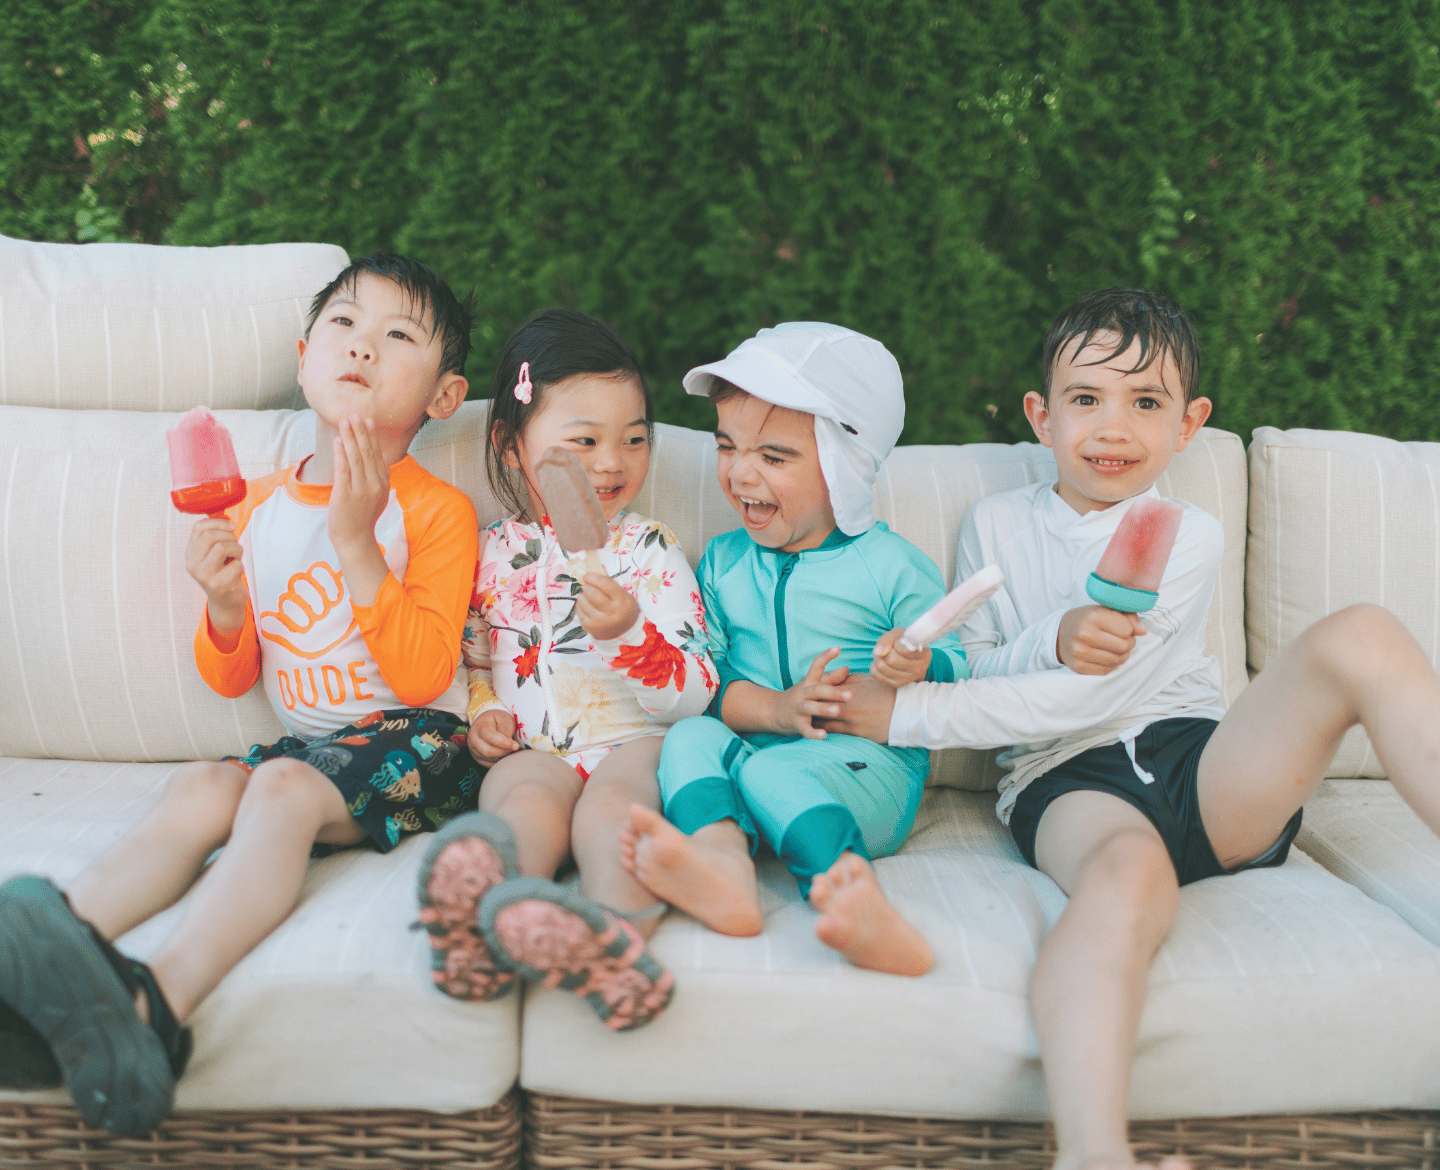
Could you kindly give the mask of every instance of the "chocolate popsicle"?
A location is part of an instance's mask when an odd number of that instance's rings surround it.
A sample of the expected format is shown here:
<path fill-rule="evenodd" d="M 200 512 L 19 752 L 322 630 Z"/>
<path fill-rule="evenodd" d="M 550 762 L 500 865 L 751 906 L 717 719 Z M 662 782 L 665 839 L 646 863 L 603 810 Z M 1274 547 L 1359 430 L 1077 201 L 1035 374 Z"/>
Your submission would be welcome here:
<path fill-rule="evenodd" d="M 604 546 L 609 537 L 608 523 L 588 474 L 574 452 L 555 446 L 545 450 L 536 468 L 539 490 L 552 527 L 563 550 L 572 556 L 585 552 L 585 572 L 605 573 L 595 550 Z"/>

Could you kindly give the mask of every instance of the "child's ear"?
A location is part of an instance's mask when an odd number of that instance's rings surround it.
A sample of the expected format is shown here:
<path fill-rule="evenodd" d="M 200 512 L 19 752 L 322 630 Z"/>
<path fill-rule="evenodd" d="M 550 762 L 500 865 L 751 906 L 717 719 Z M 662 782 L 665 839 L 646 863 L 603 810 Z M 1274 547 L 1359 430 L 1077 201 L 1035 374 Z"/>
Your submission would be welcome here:
<path fill-rule="evenodd" d="M 1187 408 L 1181 426 L 1176 448 L 1177 453 L 1184 450 L 1187 445 L 1209 417 L 1213 408 L 1212 402 L 1207 398 L 1200 397 L 1192 400 Z"/>
<path fill-rule="evenodd" d="M 442 376 L 426 412 L 429 417 L 442 420 L 450 418 L 464 401 L 468 390 L 468 380 L 458 373 L 449 373 Z"/>
<path fill-rule="evenodd" d="M 297 373 L 303 371 L 303 367 L 306 350 L 306 339 L 302 337 L 297 341 L 298 361 Z"/>
<path fill-rule="evenodd" d="M 500 453 L 503 464 L 507 467 L 515 470 L 519 470 L 519 460 L 514 441 L 509 429 L 504 423 L 498 421 L 493 425 L 490 437 L 491 445 Z"/>
<path fill-rule="evenodd" d="M 1046 398 L 1038 392 L 1030 391 L 1025 395 L 1024 404 L 1025 413 L 1040 443 L 1047 448 L 1052 446 L 1050 431 L 1050 415 Z"/>

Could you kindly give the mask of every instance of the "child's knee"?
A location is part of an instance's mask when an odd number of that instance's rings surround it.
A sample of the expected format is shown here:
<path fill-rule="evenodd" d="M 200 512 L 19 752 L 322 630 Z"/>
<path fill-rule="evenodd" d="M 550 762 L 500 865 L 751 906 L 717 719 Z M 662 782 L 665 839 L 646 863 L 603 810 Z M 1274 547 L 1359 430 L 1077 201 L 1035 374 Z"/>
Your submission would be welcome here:
<path fill-rule="evenodd" d="M 723 756 L 732 742 L 739 739 L 738 735 L 720 720 L 710 716 L 700 715 L 681 720 L 669 728 L 664 737 L 661 760 L 672 759 L 688 760 L 700 756 Z"/>
<path fill-rule="evenodd" d="M 1178 899 L 1178 881 L 1173 862 L 1158 835 L 1134 829 L 1127 829 L 1108 836 L 1091 854 L 1083 866 L 1077 890 L 1098 888 L 1111 906 L 1117 910 L 1139 913 L 1173 907 Z"/>
<path fill-rule="evenodd" d="M 1425 665 L 1424 658 L 1413 638 L 1403 625 L 1389 610 L 1375 604 L 1356 604 L 1337 611 L 1317 621 L 1302 634 L 1300 641 L 1318 669 L 1324 674 L 1343 683 L 1379 680 L 1393 675 L 1406 656 L 1413 657 L 1417 666 Z M 1403 653 L 1397 660 L 1396 651 Z"/>
<path fill-rule="evenodd" d="M 255 768 L 246 787 L 241 803 L 246 809 L 264 805 L 277 805 L 292 816 L 298 814 L 309 805 L 327 802 L 339 791 L 325 775 L 311 765 L 289 757 L 278 757 L 262 763 Z"/>
<path fill-rule="evenodd" d="M 162 797 L 162 807 L 175 810 L 190 823 L 229 822 L 240 802 L 249 779 L 244 770 L 232 764 L 216 761 L 200 761 L 181 767 L 166 782 Z"/>

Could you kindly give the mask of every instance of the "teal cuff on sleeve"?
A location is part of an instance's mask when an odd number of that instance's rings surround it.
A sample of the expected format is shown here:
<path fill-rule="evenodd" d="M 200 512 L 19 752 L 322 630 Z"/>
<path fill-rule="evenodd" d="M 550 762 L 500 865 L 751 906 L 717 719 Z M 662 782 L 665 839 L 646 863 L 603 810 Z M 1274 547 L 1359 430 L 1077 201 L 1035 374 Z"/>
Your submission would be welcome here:
<path fill-rule="evenodd" d="M 963 650 L 956 652 L 932 648 L 932 654 L 925 678 L 926 682 L 952 683 L 970 677 L 968 662 Z"/>
<path fill-rule="evenodd" d="M 1087 593 L 1096 603 L 1120 612 L 1131 613 L 1142 613 L 1152 608 L 1158 600 L 1158 592 L 1130 588 L 1107 580 L 1092 572 L 1086 583 Z"/>
<path fill-rule="evenodd" d="M 715 695 L 706 709 L 706 713 L 719 718 L 724 695 L 730 684 L 735 681 L 746 679 L 743 674 L 730 668 L 726 662 L 722 661 L 716 663 L 718 678 L 718 687 Z"/>

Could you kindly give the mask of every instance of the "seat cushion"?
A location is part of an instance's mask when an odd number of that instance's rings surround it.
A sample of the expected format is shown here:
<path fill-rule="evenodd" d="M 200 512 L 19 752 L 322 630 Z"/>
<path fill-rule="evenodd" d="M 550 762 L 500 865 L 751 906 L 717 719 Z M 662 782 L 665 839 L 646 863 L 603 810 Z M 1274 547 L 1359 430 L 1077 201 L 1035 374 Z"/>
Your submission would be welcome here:
<path fill-rule="evenodd" d="M 938 960 L 932 973 L 913 980 L 856 970 L 813 938 L 814 917 L 773 857 L 762 865 L 765 931 L 753 939 L 724 938 L 673 912 L 651 946 L 677 977 L 676 995 L 666 1015 L 637 1033 L 611 1036 L 576 998 L 558 989 L 531 992 L 523 1016 L 521 1084 L 537 1091 L 606 1100 L 972 1118 L 1046 1116 L 1046 1103 L 1027 1002 L 1029 976 L 1042 938 L 1065 904 L 1051 881 L 1024 865 L 985 795 L 934 787 L 927 792 L 915 833 L 900 855 L 876 863 L 890 899 L 930 938 Z M 1203 881 L 1183 889 L 1176 924 L 1152 968 L 1132 1087 L 1131 1112 L 1139 1118 L 1440 1105 L 1440 952 L 1396 916 L 1295 850 L 1285 866 Z"/>
<path fill-rule="evenodd" d="M 195 248 L 118 244 L 66 244 L 27 242 L 0 236 L 0 404 L 110 410 L 182 411 L 200 403 L 215 409 L 261 409 L 302 406 L 296 379 L 296 343 L 304 331 L 311 299 L 348 263 L 345 251 L 332 245 L 308 243 Z"/>
<path fill-rule="evenodd" d="M 511 1089 L 518 1069 L 518 1000 L 514 994 L 488 1004 L 464 1004 L 435 991 L 429 976 L 428 944 L 423 933 L 406 929 L 416 916 L 415 873 L 428 834 L 420 834 L 384 856 L 364 847 L 312 862 L 296 911 L 233 970 L 192 1017 L 196 1051 L 176 1093 L 179 1110 L 403 1108 L 451 1112 L 490 1107 Z M 150 808 L 173 765 L 84 763 L 0 758 L 0 880 L 16 872 L 40 872 L 63 885 Z M 185 906 L 184 901 L 118 940 L 121 949 L 144 959 L 169 935 Z M 0 1093 L 0 1099 L 67 1101 L 60 1091 L 42 1094 Z"/>
<path fill-rule="evenodd" d="M 1423 936 L 1440 946 L 1440 840 L 1403 801 L 1389 781 L 1328 779 L 1306 805 L 1302 827 L 1295 843 L 1331 872 L 1395 912 Z"/>

